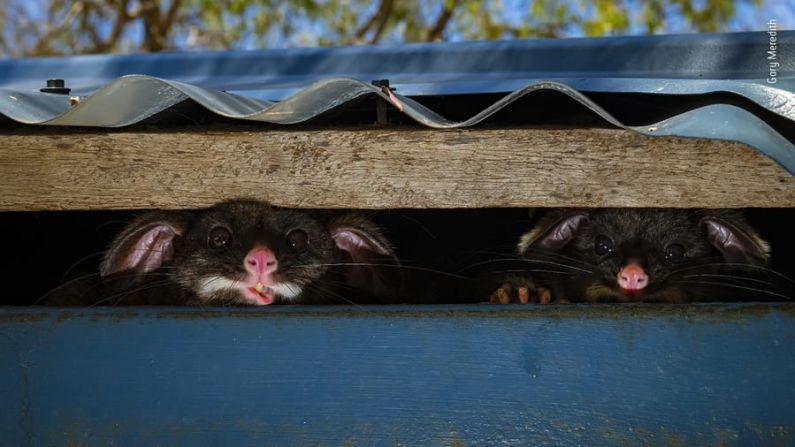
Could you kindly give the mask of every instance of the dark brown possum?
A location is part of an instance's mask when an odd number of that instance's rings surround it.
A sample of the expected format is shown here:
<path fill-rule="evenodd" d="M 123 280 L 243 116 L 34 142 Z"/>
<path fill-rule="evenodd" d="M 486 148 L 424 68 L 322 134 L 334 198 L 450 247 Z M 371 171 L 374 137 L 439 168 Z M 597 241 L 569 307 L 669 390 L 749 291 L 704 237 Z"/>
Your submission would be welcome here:
<path fill-rule="evenodd" d="M 391 303 L 397 301 L 401 286 L 401 275 L 398 262 L 387 240 L 370 221 L 354 213 L 326 217 L 307 211 L 276 208 L 260 201 L 239 199 L 224 202 L 198 212 L 176 211 L 158 211 L 146 213 L 132 222 L 115 238 L 100 267 L 101 283 L 76 293 L 55 293 L 46 303 L 52 305 L 110 305 L 153 304 L 262 305 L 288 303 Z"/>
<path fill-rule="evenodd" d="M 491 296 L 491 302 L 537 302 L 663 302 L 668 303 L 751 300 L 786 300 L 790 298 L 777 284 L 787 281 L 765 267 L 769 258 L 769 246 L 736 210 L 617 209 L 557 209 L 545 214 L 533 229 L 522 236 L 518 245 L 518 252 L 522 260 Z"/>

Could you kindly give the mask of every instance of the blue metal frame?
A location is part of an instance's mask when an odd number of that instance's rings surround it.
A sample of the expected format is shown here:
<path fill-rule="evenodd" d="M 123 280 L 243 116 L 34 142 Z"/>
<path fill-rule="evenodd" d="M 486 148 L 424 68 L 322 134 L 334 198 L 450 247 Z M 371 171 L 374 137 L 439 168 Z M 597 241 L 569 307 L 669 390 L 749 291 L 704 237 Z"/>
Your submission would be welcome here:
<path fill-rule="evenodd" d="M 515 445 L 794 445 L 795 413 L 795 304 L 746 305 L 622 306 L 275 307 L 264 309 L 119 308 L 83 309 L 0 308 L 0 391 L 4 411 L 0 413 L 0 445 Z"/>
<path fill-rule="evenodd" d="M 12 60 L 0 60 L 0 88 L 21 91 L 38 91 L 49 78 L 64 78 L 74 94 L 85 95 L 124 75 L 138 74 L 178 81 L 214 90 L 222 90 L 273 101 L 283 99 L 316 82 L 333 77 L 344 77 L 367 81 L 386 78 L 402 94 L 410 96 L 449 94 L 508 93 L 537 80 L 558 80 L 582 91 L 688 94 L 710 91 L 731 91 L 731 87 L 746 84 L 767 85 L 769 37 L 766 32 L 736 33 L 518 40 L 343 47 L 337 48 L 297 48 L 280 50 L 168 52 L 132 55 L 92 55 Z M 778 82 L 771 87 L 795 93 L 795 31 L 779 31 L 776 36 L 778 45 Z"/>

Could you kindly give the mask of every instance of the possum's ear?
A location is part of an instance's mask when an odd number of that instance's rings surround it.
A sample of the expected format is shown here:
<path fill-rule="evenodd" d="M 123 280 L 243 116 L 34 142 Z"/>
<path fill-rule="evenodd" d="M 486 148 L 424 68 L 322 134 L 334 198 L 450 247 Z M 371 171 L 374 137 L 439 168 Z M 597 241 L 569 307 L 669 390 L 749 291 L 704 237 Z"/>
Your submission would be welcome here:
<path fill-rule="evenodd" d="M 718 212 L 714 214 L 704 214 L 699 223 L 705 228 L 708 241 L 720 251 L 725 261 L 729 263 L 748 264 L 758 266 L 763 266 L 768 262 L 770 249 L 768 243 L 763 240 L 750 225 L 749 225 L 738 215 Z"/>
<path fill-rule="evenodd" d="M 530 249 L 552 250 L 552 251 L 561 249 L 573 239 L 581 224 L 588 217 L 587 212 L 580 210 L 562 210 L 560 211 L 555 211 L 543 217 L 533 229 L 522 236 L 518 245 L 518 254 L 523 255 Z"/>
<path fill-rule="evenodd" d="M 176 239 L 183 234 L 189 220 L 188 213 L 176 212 L 153 212 L 147 213 L 134 220 L 116 237 L 104 258 L 100 268 L 101 277 L 116 273 L 129 271 L 141 275 L 158 269 L 163 263 L 174 259 L 174 244 Z"/>
<path fill-rule="evenodd" d="M 402 276 L 399 262 L 388 242 L 375 225 L 362 216 L 352 214 L 336 219 L 330 226 L 330 232 L 343 261 L 343 270 L 346 284 L 377 299 L 382 302 L 396 302 L 402 285 Z"/>

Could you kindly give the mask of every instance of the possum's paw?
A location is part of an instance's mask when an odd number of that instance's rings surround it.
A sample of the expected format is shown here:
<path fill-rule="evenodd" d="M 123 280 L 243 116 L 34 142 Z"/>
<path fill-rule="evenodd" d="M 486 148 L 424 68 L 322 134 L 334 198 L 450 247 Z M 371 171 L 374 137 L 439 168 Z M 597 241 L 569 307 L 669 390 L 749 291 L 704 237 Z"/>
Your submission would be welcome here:
<path fill-rule="evenodd" d="M 493 304 L 526 304 L 530 303 L 541 304 L 549 304 L 552 299 L 551 291 L 543 287 L 537 287 L 530 279 L 526 278 L 515 277 L 508 279 L 496 290 L 491 294 L 489 301 Z"/>

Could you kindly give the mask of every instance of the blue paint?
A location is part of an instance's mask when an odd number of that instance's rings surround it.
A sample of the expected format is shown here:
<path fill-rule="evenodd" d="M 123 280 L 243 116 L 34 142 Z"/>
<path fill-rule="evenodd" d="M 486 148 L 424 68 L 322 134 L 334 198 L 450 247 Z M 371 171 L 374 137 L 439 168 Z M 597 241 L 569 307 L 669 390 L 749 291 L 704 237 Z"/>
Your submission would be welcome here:
<path fill-rule="evenodd" d="M 79 311 L 2 309 L 0 315 L 0 385 L 8 410 L 0 416 L 1 445 L 43 445 L 56 444 L 269 445 L 385 445 L 449 445 L 459 441 L 466 445 L 502 443 L 507 445 L 639 443 L 701 445 L 793 444 L 790 432 L 795 426 L 795 328 L 792 305 L 772 305 L 744 308 L 717 305 L 670 308 L 549 307 L 545 309 L 483 306 L 356 308 L 280 308 L 236 311 L 185 309 L 119 309 Z M 38 321 L 20 322 L 11 315 L 43 313 Z"/>
<path fill-rule="evenodd" d="M 335 77 L 349 77 L 367 82 L 387 78 L 403 95 L 510 92 L 536 80 L 558 80 L 584 91 L 640 91 L 659 94 L 660 81 L 665 81 L 666 93 L 673 93 L 679 84 L 682 93 L 712 91 L 751 84 L 765 85 L 769 69 L 766 51 L 769 45 L 766 32 L 557 39 L 511 40 L 319 48 L 276 49 L 251 51 L 204 51 L 127 55 L 87 55 L 67 57 L 0 60 L 0 89 L 36 92 L 50 78 L 64 78 L 75 94 L 85 95 L 124 75 L 142 74 L 217 90 L 233 91 L 270 100 L 279 100 L 317 81 Z M 777 33 L 779 66 L 776 88 L 795 92 L 795 31 L 781 31 Z"/>

